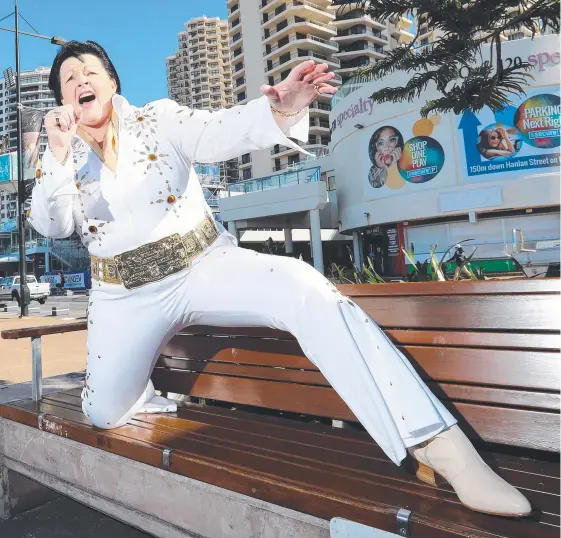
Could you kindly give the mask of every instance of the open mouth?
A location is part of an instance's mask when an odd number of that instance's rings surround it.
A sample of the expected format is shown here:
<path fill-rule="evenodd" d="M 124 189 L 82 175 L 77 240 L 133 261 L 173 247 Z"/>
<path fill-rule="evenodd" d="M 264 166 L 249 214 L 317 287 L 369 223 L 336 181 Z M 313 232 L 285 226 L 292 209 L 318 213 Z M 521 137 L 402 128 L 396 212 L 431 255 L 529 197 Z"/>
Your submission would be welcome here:
<path fill-rule="evenodd" d="M 95 98 L 95 94 L 92 92 L 88 91 L 80 95 L 78 101 L 80 105 L 93 101 Z"/>

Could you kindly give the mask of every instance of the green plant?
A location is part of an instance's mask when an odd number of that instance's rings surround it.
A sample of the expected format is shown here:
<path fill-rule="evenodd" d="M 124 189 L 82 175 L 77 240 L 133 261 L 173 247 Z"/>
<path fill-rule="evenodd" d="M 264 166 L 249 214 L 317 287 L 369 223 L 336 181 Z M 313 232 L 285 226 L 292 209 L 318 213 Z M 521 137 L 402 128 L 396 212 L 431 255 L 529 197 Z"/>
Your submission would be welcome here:
<path fill-rule="evenodd" d="M 368 259 L 368 266 L 363 264 L 360 273 L 356 270 L 352 254 L 349 248 L 349 256 L 353 269 L 349 270 L 334 263 L 331 264 L 330 269 L 331 277 L 341 283 L 362 284 L 364 283 L 373 284 L 385 283 L 385 280 L 376 272 L 371 259 Z M 350 272 L 349 276 L 346 275 Z"/>
<path fill-rule="evenodd" d="M 407 280 L 410 282 L 419 282 L 424 281 L 432 279 L 429 274 L 429 260 L 425 260 L 422 264 L 418 261 L 415 261 L 415 252 L 414 245 L 411 241 L 410 245 L 410 249 L 402 248 L 402 250 L 406 257 L 409 261 L 413 269 L 413 272 L 407 275 Z"/>

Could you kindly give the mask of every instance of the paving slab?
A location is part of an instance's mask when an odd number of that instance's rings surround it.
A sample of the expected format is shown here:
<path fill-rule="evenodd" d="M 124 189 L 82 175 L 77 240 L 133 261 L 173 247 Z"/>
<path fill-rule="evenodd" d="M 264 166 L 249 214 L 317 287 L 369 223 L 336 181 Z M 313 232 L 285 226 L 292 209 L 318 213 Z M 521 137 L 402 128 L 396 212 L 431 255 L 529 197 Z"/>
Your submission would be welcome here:
<path fill-rule="evenodd" d="M 66 497 L 61 496 L 56 499 L 36 509 L 26 512 L 6 521 L 0 521 L 0 537 L 5 538 L 140 538 L 147 538 L 151 536 L 104 515 Z"/>
<path fill-rule="evenodd" d="M 42 351 L 43 377 L 47 378 L 85 370 L 86 364 L 86 331 L 80 331 L 56 335 L 51 335 L 42 338 Z M 31 339 L 7 340 L 0 339 L 0 389 L 11 384 L 25 382 L 31 380 Z M 79 321 L 75 319 L 71 321 L 56 317 L 31 317 L 27 318 L 0 318 L 0 331 L 12 329 L 50 325 L 57 325 Z"/>

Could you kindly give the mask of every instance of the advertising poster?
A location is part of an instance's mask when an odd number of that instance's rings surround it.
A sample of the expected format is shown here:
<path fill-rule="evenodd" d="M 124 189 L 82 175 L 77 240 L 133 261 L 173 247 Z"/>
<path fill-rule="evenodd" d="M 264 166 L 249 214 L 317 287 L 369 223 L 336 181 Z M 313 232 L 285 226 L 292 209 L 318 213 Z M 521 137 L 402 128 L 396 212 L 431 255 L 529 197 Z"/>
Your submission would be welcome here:
<path fill-rule="evenodd" d="M 4 154 L 0 156 L 0 190 L 2 189 L 2 185 L 11 182 L 11 159 L 10 154 Z"/>
<path fill-rule="evenodd" d="M 528 90 L 526 94 L 516 98 L 515 104 L 495 113 L 486 107 L 476 114 L 469 110 L 456 117 L 460 157 L 462 164 L 462 183 L 471 183 L 509 179 L 534 174 L 540 170 L 550 172 L 559 167 L 560 143 L 560 99 L 558 86 L 547 86 Z"/>
<path fill-rule="evenodd" d="M 40 142 L 40 138 L 44 117 L 47 111 L 28 107 L 22 107 L 23 158 L 24 180 L 34 180 L 36 176 L 36 172 L 39 165 Z M 16 192 L 18 176 L 17 153 L 13 152 L 0 155 L 0 190 L 4 190 L 8 192 Z"/>
<path fill-rule="evenodd" d="M 368 159 L 365 183 L 368 199 L 410 192 L 425 188 L 429 183 L 431 187 L 438 183 L 449 182 L 454 174 L 454 154 L 450 124 L 437 115 L 423 118 L 416 112 L 385 121 L 372 127 L 366 134 L 365 142 Z"/>
<path fill-rule="evenodd" d="M 22 122 L 23 144 L 23 153 L 24 179 L 30 179 L 35 178 L 39 160 L 40 144 L 39 145 L 41 130 L 42 130 L 44 117 L 47 111 L 28 107 L 22 107 Z"/>
<path fill-rule="evenodd" d="M 1 222 L 0 223 L 0 233 L 6 233 L 16 231 L 17 227 L 17 219 L 11 219 Z"/>

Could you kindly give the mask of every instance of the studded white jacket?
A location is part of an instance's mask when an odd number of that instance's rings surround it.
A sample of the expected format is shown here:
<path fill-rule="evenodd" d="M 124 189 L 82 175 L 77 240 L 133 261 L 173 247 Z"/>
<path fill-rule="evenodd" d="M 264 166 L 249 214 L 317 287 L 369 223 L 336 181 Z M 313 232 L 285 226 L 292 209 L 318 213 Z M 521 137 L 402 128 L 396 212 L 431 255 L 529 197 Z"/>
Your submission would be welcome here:
<path fill-rule="evenodd" d="M 92 256 L 110 257 L 175 233 L 186 234 L 211 213 L 193 165 L 194 162 L 209 163 L 227 160 L 251 151 L 268 148 L 278 143 L 301 150 L 288 136 L 306 143 L 308 135 L 309 115 L 306 109 L 280 129 L 264 96 L 246 104 L 215 112 L 192 110 L 166 98 L 137 108 L 120 95 L 114 95 L 112 103 L 117 118 L 118 148 L 116 171 L 109 169 L 79 135 L 73 138 L 70 155 L 62 166 L 47 148 L 33 193 L 29 220 L 32 226 L 46 238 L 64 238 L 76 231 Z"/>

